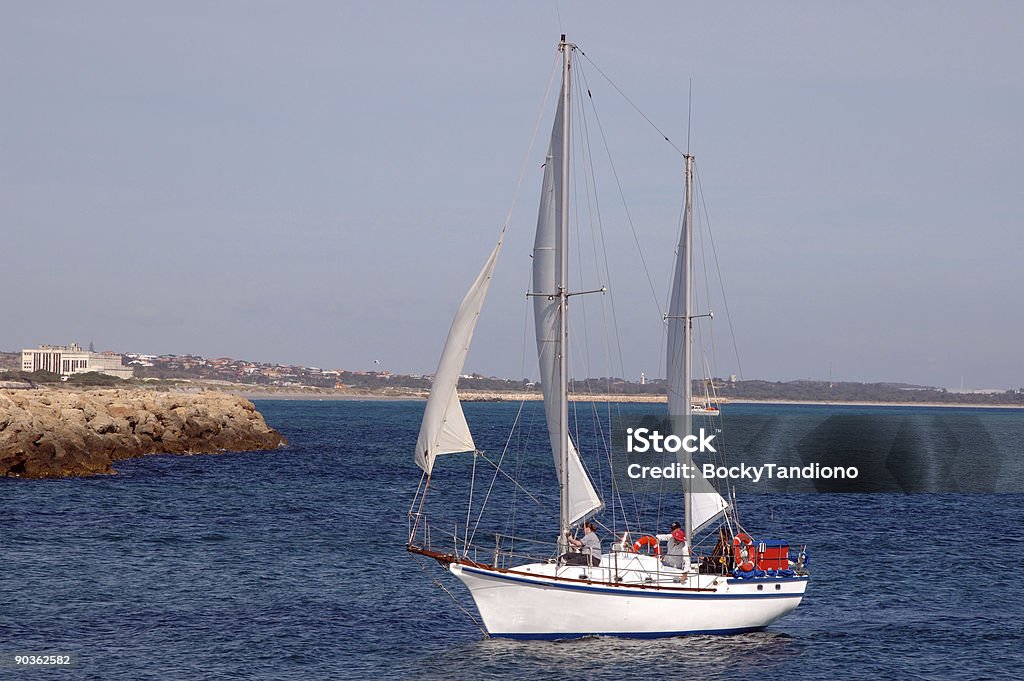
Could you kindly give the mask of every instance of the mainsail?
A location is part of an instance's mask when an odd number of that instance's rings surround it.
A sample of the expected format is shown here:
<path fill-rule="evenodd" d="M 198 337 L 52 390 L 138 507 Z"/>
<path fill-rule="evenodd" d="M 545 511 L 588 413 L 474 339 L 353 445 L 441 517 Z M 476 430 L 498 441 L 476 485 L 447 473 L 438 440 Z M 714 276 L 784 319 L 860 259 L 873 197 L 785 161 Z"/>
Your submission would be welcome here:
<path fill-rule="evenodd" d="M 558 478 L 562 486 L 562 519 L 571 524 L 604 506 L 585 470 L 569 434 L 561 422 L 561 402 L 558 390 L 562 380 L 559 363 L 565 359 L 561 329 L 562 304 L 565 299 L 561 290 L 567 277 L 563 270 L 563 229 L 567 228 L 563 198 L 563 153 L 564 105 L 568 83 L 563 83 L 544 171 L 538 221 L 533 254 L 533 287 L 535 322 L 540 371 L 547 423 Z M 561 460 L 562 441 L 565 437 L 565 461 Z"/>
<path fill-rule="evenodd" d="M 686 156 L 686 207 L 676 254 L 675 269 L 668 313 L 667 354 L 668 413 L 674 432 L 681 437 L 692 432 L 691 333 L 692 312 L 690 308 L 692 272 L 692 181 L 693 156 Z M 728 503 L 701 477 L 689 482 L 686 504 L 686 518 L 689 531 L 688 541 L 692 541 L 692 535 L 728 509 Z M 685 454 L 683 464 L 693 463 L 689 454 Z"/>
<path fill-rule="evenodd" d="M 475 445 L 463 412 L 457 391 L 458 380 L 463 368 L 473 334 L 495 267 L 504 236 L 504 231 L 481 271 L 459 306 L 449 332 L 428 398 L 415 451 L 415 460 L 418 466 L 430 475 L 436 457 L 441 454 L 474 451 Z"/>

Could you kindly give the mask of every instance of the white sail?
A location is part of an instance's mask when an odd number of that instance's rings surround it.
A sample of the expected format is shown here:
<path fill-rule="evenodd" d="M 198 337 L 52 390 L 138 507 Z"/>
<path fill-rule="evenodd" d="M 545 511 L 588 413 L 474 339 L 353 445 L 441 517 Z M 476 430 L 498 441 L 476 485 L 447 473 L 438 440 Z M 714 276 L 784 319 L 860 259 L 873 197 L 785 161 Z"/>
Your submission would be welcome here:
<path fill-rule="evenodd" d="M 692 432 L 692 407 L 691 356 L 692 343 L 690 318 L 692 314 L 690 307 L 691 296 L 692 228 L 691 219 L 692 157 L 687 156 L 687 185 L 686 208 L 676 252 L 675 269 L 667 319 L 667 371 L 668 413 L 674 432 L 681 437 Z M 704 480 L 687 482 L 690 487 L 685 504 L 686 524 L 689 542 L 695 533 L 725 512 L 728 507 L 727 501 Z M 684 454 L 682 464 L 689 465 L 693 462 L 688 454 Z"/>
<path fill-rule="evenodd" d="M 568 459 L 567 492 L 565 513 L 567 520 L 570 524 L 575 523 L 603 507 L 603 502 L 594 488 L 586 471 L 571 437 L 568 437 L 568 444 L 569 452 Z"/>
<path fill-rule="evenodd" d="M 560 404 L 556 387 L 561 381 L 558 362 L 563 352 L 559 321 L 561 300 L 559 288 L 562 277 L 562 239 L 563 211 L 562 190 L 563 108 L 565 83 L 562 95 L 559 99 L 544 171 L 538 221 L 533 254 L 533 288 L 536 334 L 540 371 L 540 380 L 543 392 L 547 423 L 558 479 L 564 482 L 562 501 L 564 519 L 571 524 L 604 505 L 590 480 L 568 433 L 560 431 Z M 560 459 L 560 438 L 567 438 L 566 466 Z"/>
<path fill-rule="evenodd" d="M 452 453 L 474 451 L 475 445 L 463 412 L 457 391 L 458 380 L 463 368 L 477 321 L 494 271 L 504 236 L 504 232 L 458 308 L 448 335 L 429 394 L 415 450 L 415 462 L 430 476 L 436 455 Z"/>
<path fill-rule="evenodd" d="M 690 507 L 691 521 L 691 531 L 694 535 L 710 523 L 722 515 L 728 508 L 728 502 L 704 480 L 694 480 L 694 491 L 691 491 L 691 503 Z M 695 491 L 703 487 L 709 491 Z"/>

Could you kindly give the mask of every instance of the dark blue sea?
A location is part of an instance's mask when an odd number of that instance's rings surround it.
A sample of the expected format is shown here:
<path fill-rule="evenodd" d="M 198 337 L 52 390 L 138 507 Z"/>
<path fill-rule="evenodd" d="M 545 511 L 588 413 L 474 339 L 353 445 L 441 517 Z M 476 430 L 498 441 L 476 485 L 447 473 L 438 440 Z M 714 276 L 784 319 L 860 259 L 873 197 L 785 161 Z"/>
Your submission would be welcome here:
<path fill-rule="evenodd" d="M 406 554 L 407 514 L 421 473 L 411 460 L 423 402 L 259 401 L 257 407 L 290 441 L 289 448 L 272 452 L 194 456 L 155 456 L 118 463 L 118 476 L 56 481 L 0 480 L 0 678 L 149 679 L 345 679 L 368 678 L 493 679 L 752 678 L 1016 678 L 1024 667 L 1024 611 L 1021 575 L 1024 556 L 1024 494 L 755 494 L 741 499 L 743 522 L 757 536 L 782 536 L 809 547 L 812 579 L 801 607 L 761 633 L 642 641 L 597 638 L 560 642 L 514 642 L 488 639 L 432 579 L 438 578 L 471 613 L 473 605 L 460 585 L 429 561 Z M 528 406 L 515 439 L 534 438 L 526 454 L 506 455 L 503 465 L 546 501 L 542 487 L 550 481 L 536 408 Z M 552 527 L 551 511 L 508 486 L 496 483 L 480 533 L 515 514 L 516 529 Z M 494 462 L 501 457 L 518 404 L 467 404 L 466 412 L 478 444 Z M 1023 412 L 955 410 L 988 423 L 993 445 L 1005 456 L 1024 456 Z M 466 504 L 451 484 L 469 469 L 471 457 L 450 454 L 436 464 L 437 492 L 428 501 L 464 524 Z M 14 654 L 71 654 L 72 667 L 29 671 L 12 667 Z M 799 417 L 807 408 L 768 405 L 726 407 L 753 416 Z M 485 466 L 476 498 L 485 492 L 494 469 Z M 672 510 L 650 522 L 664 526 Z"/>

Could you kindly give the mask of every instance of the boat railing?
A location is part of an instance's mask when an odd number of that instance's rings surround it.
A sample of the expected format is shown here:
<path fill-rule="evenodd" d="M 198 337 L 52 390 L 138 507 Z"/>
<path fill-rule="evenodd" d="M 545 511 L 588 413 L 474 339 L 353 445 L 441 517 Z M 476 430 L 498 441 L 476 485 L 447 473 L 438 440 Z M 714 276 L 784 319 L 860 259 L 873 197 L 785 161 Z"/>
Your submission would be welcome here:
<path fill-rule="evenodd" d="M 551 550 L 551 540 L 542 540 L 503 533 L 494 533 L 494 548 L 492 554 L 492 564 L 496 567 L 507 569 L 516 563 L 527 562 L 541 562 L 553 559 L 557 556 Z M 516 549 L 517 544 L 527 546 L 525 551 Z"/>
<path fill-rule="evenodd" d="M 451 530 L 434 527 L 425 513 L 410 512 L 408 516 L 409 536 L 409 544 L 434 552 L 449 554 L 470 560 L 475 563 L 492 565 L 499 568 L 506 569 L 518 563 L 527 562 L 542 562 L 555 558 L 554 554 L 551 550 L 551 542 L 503 533 L 494 533 L 494 547 L 479 544 L 473 540 L 472 535 L 467 536 L 465 527 L 457 522 L 453 523 Z"/>
<path fill-rule="evenodd" d="M 488 542 L 479 543 L 466 533 L 466 527 L 456 522 L 448 530 L 433 526 L 425 513 L 409 512 L 409 544 L 429 551 L 450 556 L 454 559 L 463 559 L 479 565 L 488 565 L 500 569 L 511 569 L 522 564 L 552 562 L 558 557 L 551 541 L 500 532 L 493 533 L 493 546 Z M 641 555 L 620 543 L 612 545 L 612 550 L 605 554 L 604 566 L 614 575 L 631 572 L 645 572 L 648 576 L 647 581 L 654 583 L 673 580 L 679 576 L 678 570 L 663 565 L 664 556 L 657 556 L 657 560 L 649 561 L 641 568 L 635 559 Z M 731 550 L 721 555 L 711 544 L 703 545 L 692 546 L 691 563 L 700 575 L 721 576 L 731 574 L 735 566 Z M 788 567 L 800 575 L 808 574 L 806 546 L 789 548 Z"/>

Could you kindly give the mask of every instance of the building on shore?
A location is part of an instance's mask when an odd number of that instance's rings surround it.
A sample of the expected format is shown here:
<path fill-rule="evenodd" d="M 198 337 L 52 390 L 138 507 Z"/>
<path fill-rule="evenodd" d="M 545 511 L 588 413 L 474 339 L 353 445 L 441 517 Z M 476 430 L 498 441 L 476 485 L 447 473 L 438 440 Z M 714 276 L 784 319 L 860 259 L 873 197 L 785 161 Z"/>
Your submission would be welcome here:
<path fill-rule="evenodd" d="M 123 365 L 122 356 L 111 352 L 98 353 L 84 350 L 75 343 L 68 346 L 57 346 L 41 345 L 36 349 L 22 349 L 22 372 L 47 371 L 64 376 L 83 373 L 96 372 L 124 379 L 133 378 L 134 368 Z"/>

